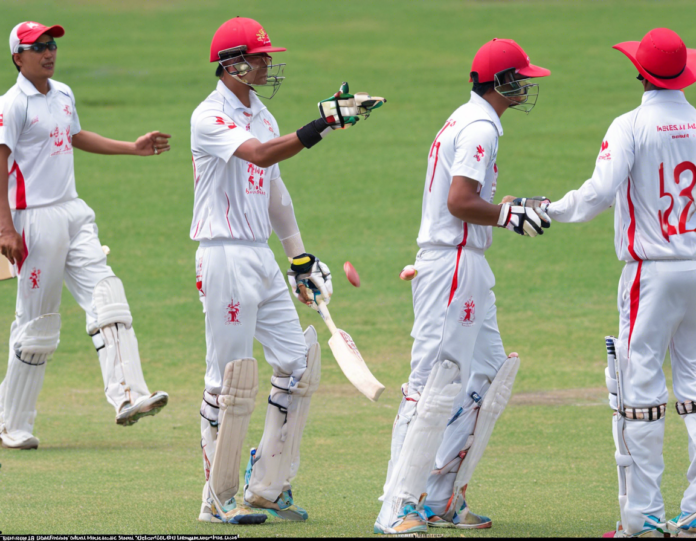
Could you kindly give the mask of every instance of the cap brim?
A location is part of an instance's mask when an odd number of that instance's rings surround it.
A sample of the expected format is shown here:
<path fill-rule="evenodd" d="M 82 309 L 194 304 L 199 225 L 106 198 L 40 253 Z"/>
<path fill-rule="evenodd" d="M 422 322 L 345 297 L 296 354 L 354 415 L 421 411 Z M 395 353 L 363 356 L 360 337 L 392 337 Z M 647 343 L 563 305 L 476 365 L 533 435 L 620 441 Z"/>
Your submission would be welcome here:
<path fill-rule="evenodd" d="M 246 50 L 246 54 L 266 53 L 277 52 L 284 52 L 288 49 L 279 47 L 267 46 L 263 46 L 265 47 L 260 47 Z"/>
<path fill-rule="evenodd" d="M 687 49 L 687 61 L 685 69 L 680 76 L 672 79 L 663 79 L 650 74 L 636 61 L 636 56 L 640 43 L 635 40 L 630 42 L 623 42 L 615 45 L 612 47 L 626 55 L 643 77 L 658 87 L 674 90 L 680 90 L 687 87 L 696 82 L 696 50 L 692 49 Z"/>
<path fill-rule="evenodd" d="M 529 66 L 517 70 L 518 74 L 531 78 L 543 77 L 551 75 L 551 71 L 545 68 L 538 66 L 530 64 Z"/>

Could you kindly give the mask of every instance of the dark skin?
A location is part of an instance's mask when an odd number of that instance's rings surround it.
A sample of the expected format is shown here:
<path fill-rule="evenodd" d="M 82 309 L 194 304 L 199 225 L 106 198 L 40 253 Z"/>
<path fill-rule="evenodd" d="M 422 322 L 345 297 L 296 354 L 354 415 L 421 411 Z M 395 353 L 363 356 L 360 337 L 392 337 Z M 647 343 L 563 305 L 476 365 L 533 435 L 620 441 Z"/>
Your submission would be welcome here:
<path fill-rule="evenodd" d="M 251 139 L 240 145 L 234 153 L 234 156 L 254 164 L 259 167 L 266 168 L 292 157 L 305 148 L 295 133 L 291 133 L 262 143 L 257 139 Z M 239 82 L 224 69 L 221 78 L 224 85 L 247 107 L 251 106 L 250 96 L 251 88 L 246 84 Z M 264 84 L 268 70 L 262 67 L 251 71 L 239 78 L 250 83 Z"/>
<path fill-rule="evenodd" d="M 481 198 L 479 194 L 481 184 L 476 180 L 463 176 L 454 176 L 451 185 L 448 195 L 447 204 L 449 212 L 454 216 L 468 223 L 481 225 L 496 226 L 501 212 L 501 205 L 494 205 Z M 517 103 L 516 98 L 508 98 L 501 95 L 493 89 L 489 89 L 482 97 L 489 103 L 500 117 L 511 106 Z M 523 79 L 522 75 L 515 78 Z"/>
<path fill-rule="evenodd" d="M 145 156 L 157 155 L 170 150 L 168 139 L 172 136 L 156 131 L 150 132 L 140 137 L 134 142 L 119 141 L 106 138 L 96 133 L 83 130 L 71 137 L 73 147 L 88 152 L 109 155 L 119 154 Z M 8 197 L 8 163 L 11 150 L 7 145 L 0 145 L 0 252 L 13 264 L 20 262 L 24 259 L 25 255 L 22 237 L 14 228 Z M 32 83 L 39 93 L 46 95 L 50 90 L 49 78 L 53 77 L 58 50 L 51 51 L 47 48 L 41 53 L 31 50 L 27 50 L 11 55 L 23 76 Z M 49 34 L 43 34 L 35 41 L 44 43 L 54 40 Z"/>

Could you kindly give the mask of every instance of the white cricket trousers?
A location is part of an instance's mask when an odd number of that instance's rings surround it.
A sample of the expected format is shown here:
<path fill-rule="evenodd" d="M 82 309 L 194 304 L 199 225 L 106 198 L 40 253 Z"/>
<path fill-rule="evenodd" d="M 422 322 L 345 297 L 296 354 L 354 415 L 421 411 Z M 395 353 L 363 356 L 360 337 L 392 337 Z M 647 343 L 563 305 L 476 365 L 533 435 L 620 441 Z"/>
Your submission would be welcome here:
<path fill-rule="evenodd" d="M 449 360 L 457 363 L 460 370 L 460 381 L 466 382 L 455 401 L 449 424 L 445 430 L 444 437 L 435 457 L 434 470 L 440 470 L 457 458 L 474 429 L 477 411 L 472 396 L 474 392 L 483 397 L 506 358 L 497 323 L 494 292 L 495 278 L 482 251 L 464 247 L 420 250 L 415 263 L 418 273 L 412 284 L 413 301 L 415 320 L 411 335 L 414 340 L 412 350 L 411 373 L 408 384 L 410 390 L 422 391 L 435 363 Z M 455 470 L 447 474 L 434 473 L 428 478 L 426 504 L 436 513 L 442 513 L 452 493 L 456 474 Z M 393 434 L 392 449 L 400 449 L 401 445 L 393 439 L 403 439 L 405 432 L 396 429 Z"/>
<path fill-rule="evenodd" d="M 80 198 L 54 205 L 13 211 L 14 227 L 23 238 L 27 255 L 21 265 L 16 265 L 18 272 L 16 309 L 15 318 L 11 327 L 9 343 L 9 363 L 15 362 L 14 344 L 22 328 L 32 320 L 46 314 L 59 312 L 63 282 L 86 314 L 88 328 L 97 322 L 92 307 L 92 293 L 98 282 L 115 274 L 108 265 L 98 237 L 98 231 L 93 210 Z M 5 381 L 0 388 L 0 409 L 3 401 Z"/>
<path fill-rule="evenodd" d="M 234 360 L 253 357 L 253 343 L 254 337 L 262 344 L 266 360 L 273 368 L 275 376 L 292 376 L 299 380 L 306 367 L 306 346 L 298 315 L 283 276 L 267 243 L 227 240 L 225 241 L 202 241 L 196 253 L 197 285 L 205 314 L 206 342 L 207 346 L 205 388 L 209 393 L 217 394 L 221 392 L 225 365 Z"/>
<path fill-rule="evenodd" d="M 618 307 L 620 315 L 620 342 L 628 347 L 627 367 L 622 366 L 624 402 L 627 407 L 648 407 L 666 403 L 669 398 L 662 366 L 666 351 L 670 351 L 674 393 L 678 401 L 696 401 L 696 261 L 647 261 L 627 263 L 623 270 L 618 289 Z M 665 518 L 665 511 L 660 489 L 663 466 L 664 418 L 653 422 L 627 420 L 624 438 L 633 461 L 628 478 L 627 495 L 627 512 L 635 516 L 642 513 Z M 681 512 L 696 513 L 696 413 L 683 416 L 688 431 L 690 466 L 687 472 L 688 485 L 681 503 Z M 668 405 L 666 414 L 673 415 L 676 410 Z"/>

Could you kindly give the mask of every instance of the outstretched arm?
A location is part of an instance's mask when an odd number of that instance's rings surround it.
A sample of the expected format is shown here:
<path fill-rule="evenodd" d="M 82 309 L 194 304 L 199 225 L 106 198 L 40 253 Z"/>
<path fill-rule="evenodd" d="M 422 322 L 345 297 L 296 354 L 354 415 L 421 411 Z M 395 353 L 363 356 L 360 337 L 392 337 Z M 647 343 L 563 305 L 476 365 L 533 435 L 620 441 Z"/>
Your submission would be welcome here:
<path fill-rule="evenodd" d="M 106 138 L 96 133 L 83 130 L 72 136 L 72 143 L 74 147 L 87 152 L 106 155 L 130 155 L 147 156 L 160 154 L 170 150 L 169 139 L 172 136 L 156 131 L 150 132 L 140 137 L 134 142 L 119 141 Z"/>

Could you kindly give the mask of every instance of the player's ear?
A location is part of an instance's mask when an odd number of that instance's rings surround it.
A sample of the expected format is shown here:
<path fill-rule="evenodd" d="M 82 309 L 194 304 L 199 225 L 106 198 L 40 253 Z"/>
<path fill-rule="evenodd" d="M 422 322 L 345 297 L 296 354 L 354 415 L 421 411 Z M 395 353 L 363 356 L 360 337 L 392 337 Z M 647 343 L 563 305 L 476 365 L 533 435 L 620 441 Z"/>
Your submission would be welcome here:
<path fill-rule="evenodd" d="M 14 64 L 18 69 L 21 68 L 22 64 L 21 55 L 18 53 L 12 53 L 12 60 Z"/>

